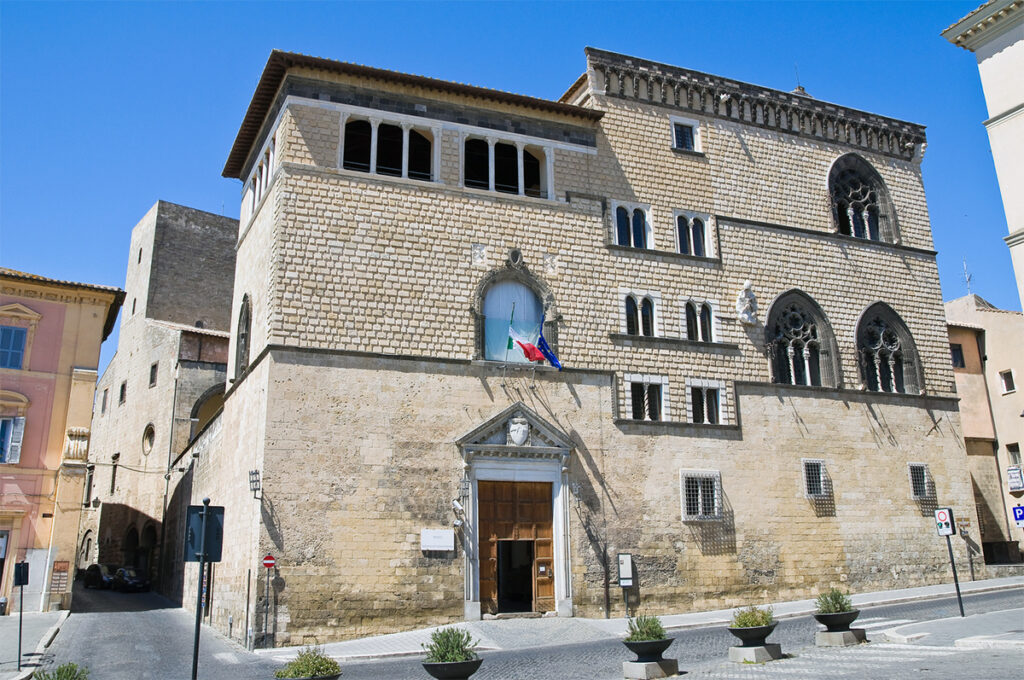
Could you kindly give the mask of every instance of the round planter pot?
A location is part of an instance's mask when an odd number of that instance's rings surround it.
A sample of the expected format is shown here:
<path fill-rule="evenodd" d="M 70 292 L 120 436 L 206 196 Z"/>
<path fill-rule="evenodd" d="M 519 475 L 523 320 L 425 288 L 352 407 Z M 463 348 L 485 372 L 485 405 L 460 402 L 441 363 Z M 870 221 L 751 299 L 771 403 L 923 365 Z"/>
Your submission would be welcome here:
<path fill-rule="evenodd" d="M 850 626 L 859 615 L 860 611 L 855 609 L 847 612 L 829 613 L 815 613 L 814 618 L 821 624 L 826 626 L 828 632 L 841 632 L 849 630 Z"/>
<path fill-rule="evenodd" d="M 422 662 L 424 669 L 433 677 L 439 680 L 465 680 L 475 673 L 479 668 L 483 660 L 481 657 L 473 660 L 458 662 Z"/>
<path fill-rule="evenodd" d="M 342 673 L 338 672 L 340 673 L 335 674 L 319 676 L 313 676 L 305 678 L 299 679 L 297 680 L 340 680 Z"/>
<path fill-rule="evenodd" d="M 662 654 L 674 641 L 670 638 L 665 639 L 641 641 L 623 641 L 624 645 L 637 656 L 636 662 L 643 663 L 662 661 Z"/>
<path fill-rule="evenodd" d="M 733 635 L 741 640 L 741 647 L 753 647 L 764 646 L 767 637 L 772 633 L 778 622 L 774 622 L 768 625 L 742 628 L 730 627 L 728 629 Z"/>

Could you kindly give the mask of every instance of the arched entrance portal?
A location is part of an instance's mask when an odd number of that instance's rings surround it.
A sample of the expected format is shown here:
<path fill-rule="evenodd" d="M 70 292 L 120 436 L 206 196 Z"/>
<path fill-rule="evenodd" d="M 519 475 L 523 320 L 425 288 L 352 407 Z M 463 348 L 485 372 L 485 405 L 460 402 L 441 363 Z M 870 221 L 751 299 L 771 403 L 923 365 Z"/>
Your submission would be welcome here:
<path fill-rule="evenodd" d="M 155 579 L 155 567 L 156 563 L 155 554 L 158 540 L 157 536 L 157 532 L 153 524 L 147 524 L 144 528 L 141 537 L 135 565 L 151 581 Z"/>
<path fill-rule="evenodd" d="M 138 566 L 136 562 L 138 553 L 139 543 L 139 538 L 137 530 L 133 526 L 127 530 L 123 544 L 123 554 L 122 565 Z"/>
<path fill-rule="evenodd" d="M 465 615 L 467 619 L 479 619 L 485 613 L 540 612 L 555 611 L 560 616 L 572 616 L 572 603 L 567 535 L 568 511 L 567 466 L 572 447 L 570 439 L 520 402 L 507 408 L 457 441 L 467 466 L 464 541 L 466 560 L 466 590 Z"/>

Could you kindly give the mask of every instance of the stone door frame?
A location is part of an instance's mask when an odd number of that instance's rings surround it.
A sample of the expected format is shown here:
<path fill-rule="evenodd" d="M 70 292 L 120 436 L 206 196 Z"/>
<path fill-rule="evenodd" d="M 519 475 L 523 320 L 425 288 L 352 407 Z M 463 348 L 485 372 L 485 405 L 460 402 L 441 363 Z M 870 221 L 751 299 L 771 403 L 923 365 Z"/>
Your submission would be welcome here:
<path fill-rule="evenodd" d="M 478 620 L 482 618 L 479 575 L 479 530 L 478 481 L 542 482 L 551 483 L 553 562 L 555 610 L 559 617 L 573 617 L 573 610 L 569 538 L 569 506 L 568 465 L 573 445 L 570 437 L 539 416 L 520 401 L 504 409 L 457 440 L 464 463 L 468 494 L 463 502 L 465 515 L 462 536 L 465 566 L 464 616 L 466 620 Z M 530 425 L 528 439 L 520 445 L 513 444 L 506 436 L 508 422 L 514 418 L 524 418 Z"/>

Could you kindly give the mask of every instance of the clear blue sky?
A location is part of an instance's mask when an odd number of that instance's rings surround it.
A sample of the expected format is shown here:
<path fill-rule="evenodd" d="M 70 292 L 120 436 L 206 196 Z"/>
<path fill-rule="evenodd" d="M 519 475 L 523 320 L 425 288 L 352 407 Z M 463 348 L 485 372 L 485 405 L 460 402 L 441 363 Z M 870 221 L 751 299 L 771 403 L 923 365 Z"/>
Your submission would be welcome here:
<path fill-rule="evenodd" d="M 276 48 L 555 99 L 584 71 L 584 46 L 603 48 L 784 90 L 795 87 L 794 63 L 807 93 L 817 98 L 926 125 L 928 142 L 923 168 L 944 299 L 965 295 L 961 261 L 965 256 L 973 276 L 972 290 L 1002 308 L 1019 309 L 1005 236 L 1007 229 L 983 121 L 987 116 L 974 55 L 945 41 L 939 32 L 981 4 L 979 0 L 949 2 L 490 3 L 252 2 L 204 3 L 0 3 L 0 265 L 63 279 L 123 286 L 130 230 L 158 198 L 237 218 L 241 183 L 219 175 L 270 50 Z M 113 335 L 104 348 L 104 366 L 117 342 Z"/>

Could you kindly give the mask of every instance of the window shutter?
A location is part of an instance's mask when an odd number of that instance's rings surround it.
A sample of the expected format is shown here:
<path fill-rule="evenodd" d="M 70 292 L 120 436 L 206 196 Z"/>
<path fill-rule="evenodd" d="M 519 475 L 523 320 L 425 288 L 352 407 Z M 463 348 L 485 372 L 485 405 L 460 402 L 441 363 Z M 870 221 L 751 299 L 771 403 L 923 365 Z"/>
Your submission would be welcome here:
<path fill-rule="evenodd" d="M 25 425 L 25 417 L 16 417 L 13 421 L 13 426 L 10 445 L 6 462 L 12 464 L 20 462 L 20 455 Z"/>

